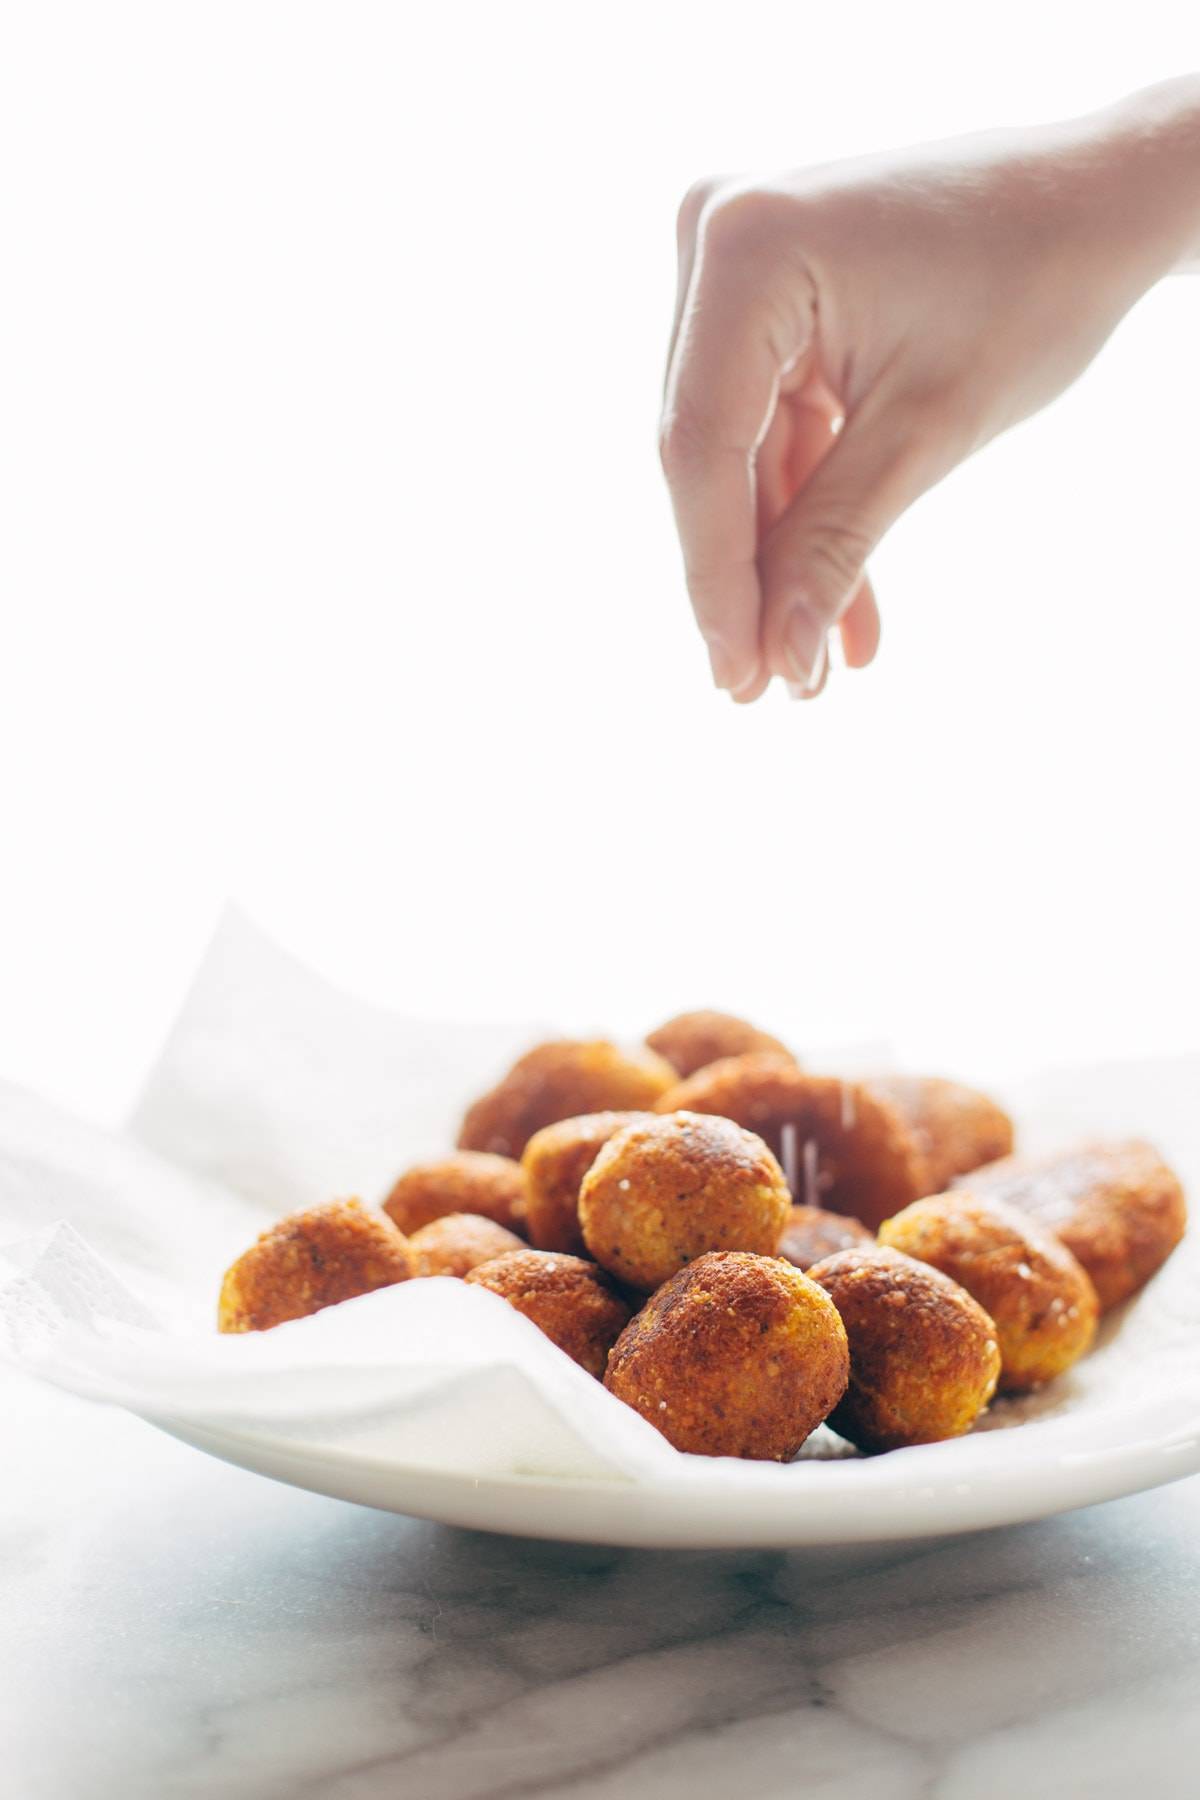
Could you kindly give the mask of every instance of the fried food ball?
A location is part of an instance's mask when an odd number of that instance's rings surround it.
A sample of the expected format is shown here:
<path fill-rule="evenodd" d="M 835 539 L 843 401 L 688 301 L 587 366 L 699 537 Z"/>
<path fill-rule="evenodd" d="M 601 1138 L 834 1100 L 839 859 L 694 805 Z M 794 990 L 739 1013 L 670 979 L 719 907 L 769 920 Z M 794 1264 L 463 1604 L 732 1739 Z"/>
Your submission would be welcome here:
<path fill-rule="evenodd" d="M 700 1255 L 657 1290 L 618 1338 L 610 1357 L 604 1385 L 653 1424 L 679 1451 L 787 1462 L 831 1411 L 846 1390 L 849 1368 L 846 1333 L 835 1306 L 822 1288 L 782 1260 L 741 1252 L 719 1251 Z"/>
<path fill-rule="evenodd" d="M 263 1330 L 410 1277 L 412 1268 L 407 1241 L 391 1221 L 353 1199 L 318 1205 L 286 1217 L 267 1231 L 231 1265 L 222 1282 L 218 1310 L 218 1330 L 224 1333 Z"/>
<path fill-rule="evenodd" d="M 1136 1293 L 1162 1265 L 1183 1236 L 1186 1226 L 1186 1201 L 1178 1178 L 1151 1145 L 1141 1140 L 1087 1143 L 1037 1158 L 1009 1157 L 975 1171 L 969 1178 L 970 1192 L 982 1197 L 1000 1199 L 1047 1226 L 1071 1250 L 1093 1281 L 1104 1313 Z"/>
<path fill-rule="evenodd" d="M 967 1290 L 994 1320 L 1001 1353 L 1000 1392 L 1028 1392 L 1061 1374 L 1090 1348 L 1096 1329 L 1099 1305 L 1091 1280 L 1071 1252 L 1046 1228 L 1003 1202 L 976 1195 L 965 1188 L 917 1201 L 880 1227 L 879 1242 L 937 1267 Z"/>
<path fill-rule="evenodd" d="M 642 1112 L 606 1112 L 559 1121 L 535 1133 L 526 1146 L 522 1157 L 527 1189 L 527 1228 L 530 1241 L 539 1248 L 578 1254 L 587 1254 L 578 1219 L 578 1200 L 581 1183 L 603 1145 L 621 1128 L 651 1116 Z"/>
<path fill-rule="evenodd" d="M 839 1251 L 864 1244 L 875 1244 L 874 1234 L 858 1220 L 814 1206 L 793 1205 L 776 1253 L 805 1272 L 815 1263 Z"/>
<path fill-rule="evenodd" d="M 494 1259 L 469 1271 L 464 1280 L 500 1295 L 539 1328 L 557 1346 L 594 1377 L 602 1378 L 612 1345 L 629 1320 L 631 1309 L 604 1272 L 585 1259 L 524 1248 Z"/>
<path fill-rule="evenodd" d="M 997 1139 L 993 1103 L 967 1089 L 932 1080 L 910 1080 L 889 1092 L 889 1082 L 858 1082 L 812 1074 L 777 1056 L 753 1055 L 717 1061 L 674 1087 L 656 1104 L 659 1111 L 685 1109 L 724 1115 L 762 1136 L 782 1162 L 795 1199 L 858 1218 L 874 1230 L 889 1215 L 943 1185 L 942 1170 L 960 1168 L 969 1142 L 977 1141 L 983 1156 Z"/>
<path fill-rule="evenodd" d="M 956 1177 L 1012 1152 L 1015 1131 L 1011 1117 L 989 1096 L 964 1085 L 940 1078 L 889 1075 L 872 1077 L 864 1084 L 873 1096 L 893 1106 L 908 1126 L 925 1156 L 924 1193 L 943 1192 Z"/>
<path fill-rule="evenodd" d="M 936 1268 L 891 1249 L 873 1245 L 846 1249 L 821 1260 L 807 1273 L 829 1293 L 844 1323 L 849 1344 L 850 1378 L 848 1389 L 828 1420 L 833 1429 L 863 1450 L 882 1451 L 956 1437 L 968 1431 L 995 1393 L 1001 1362 L 994 1321 L 963 1287 Z"/>
<path fill-rule="evenodd" d="M 587 1248 L 597 1261 L 630 1286 L 645 1291 L 654 1289 L 686 1263 L 710 1250 L 739 1250 L 773 1255 L 790 1213 L 790 1195 L 780 1166 L 760 1139 L 726 1119 L 681 1112 L 625 1126 L 605 1143 L 581 1184 L 578 1216 Z"/>
<path fill-rule="evenodd" d="M 414 1233 L 409 1240 L 414 1276 L 426 1277 L 439 1275 L 461 1277 L 480 1264 L 525 1247 L 521 1238 L 493 1220 L 477 1215 L 458 1213 L 437 1218 Z"/>
<path fill-rule="evenodd" d="M 672 1066 L 649 1049 L 625 1051 L 608 1042 L 563 1040 L 543 1043 L 521 1057 L 499 1084 L 469 1107 L 458 1138 L 459 1149 L 492 1152 L 519 1159 L 531 1137 L 542 1128 L 557 1121 L 594 1112 L 649 1109 L 677 1078 Z"/>
<path fill-rule="evenodd" d="M 401 1231 L 409 1234 L 446 1215 L 467 1213 L 488 1218 L 510 1230 L 523 1231 L 526 1205 L 525 1177 L 518 1162 L 501 1155 L 468 1151 L 413 1166 L 399 1177 L 384 1204 L 384 1210 Z"/>
<path fill-rule="evenodd" d="M 752 1053 L 774 1054 L 792 1060 L 788 1047 L 776 1038 L 733 1015 L 711 1010 L 699 1010 L 675 1016 L 646 1036 L 647 1045 L 670 1063 L 681 1077 L 686 1077 L 720 1059 Z"/>
<path fill-rule="evenodd" d="M 674 1086 L 657 1105 L 659 1112 L 683 1109 L 726 1117 L 761 1136 L 783 1165 L 793 1194 L 803 1203 L 854 1216 L 871 1227 L 924 1192 L 925 1161 L 909 1129 L 894 1108 L 871 1095 L 861 1084 L 806 1072 L 779 1056 L 753 1055 L 720 1060 Z"/>

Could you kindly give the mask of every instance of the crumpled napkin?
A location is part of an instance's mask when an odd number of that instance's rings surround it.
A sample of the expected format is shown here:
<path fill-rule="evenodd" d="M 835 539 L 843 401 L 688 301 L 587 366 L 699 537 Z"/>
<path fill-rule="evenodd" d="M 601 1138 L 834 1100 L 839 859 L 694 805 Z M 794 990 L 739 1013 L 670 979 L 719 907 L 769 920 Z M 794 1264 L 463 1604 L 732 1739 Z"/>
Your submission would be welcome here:
<path fill-rule="evenodd" d="M 215 1331 L 215 1300 L 224 1267 L 269 1223 L 297 1207 L 337 1195 L 379 1201 L 406 1162 L 450 1146 L 464 1104 L 546 1029 L 414 1023 L 335 992 L 232 911 L 222 924 L 126 1133 L 104 1134 L 13 1088 L 0 1085 L 0 1352 L 25 1370 L 72 1391 L 183 1429 L 253 1430 L 435 1471 L 652 1482 L 667 1476 L 718 1482 L 734 1474 L 726 1461 L 684 1458 L 495 1295 L 446 1279 L 404 1282 L 261 1334 L 222 1336 Z M 1128 1408 L 1147 1384 L 1193 1385 L 1200 1418 L 1200 1283 L 1187 1245 L 1069 1381 L 1019 1407 L 993 1409 L 991 1424 L 1070 1417 L 1074 1427 L 1104 1409 Z M 1199 1177 L 1198 1058 L 1060 1074 L 1007 1091 L 1029 1147 L 1095 1132 L 1150 1134 L 1189 1178 Z M 844 1074 L 882 1060 L 877 1050 L 809 1059 Z M 825 1431 L 805 1446 L 811 1459 L 845 1450 Z"/>

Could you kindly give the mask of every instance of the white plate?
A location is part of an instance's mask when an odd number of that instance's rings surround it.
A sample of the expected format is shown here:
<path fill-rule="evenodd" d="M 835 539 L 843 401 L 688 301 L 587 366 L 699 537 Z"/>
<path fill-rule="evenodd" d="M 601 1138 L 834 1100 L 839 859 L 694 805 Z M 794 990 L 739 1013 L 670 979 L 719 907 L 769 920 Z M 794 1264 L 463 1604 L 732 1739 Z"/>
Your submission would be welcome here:
<path fill-rule="evenodd" d="M 1168 1399 L 1147 1416 L 1134 1412 L 1112 1421 L 1121 1441 L 1100 1443 L 1055 1419 L 868 1459 L 808 1460 L 789 1466 L 722 1463 L 720 1487 L 705 1481 L 704 1459 L 681 1458 L 680 1478 L 650 1485 L 512 1476 L 472 1476 L 398 1467 L 387 1460 L 254 1434 L 218 1431 L 155 1421 L 178 1438 L 223 1460 L 296 1486 L 369 1506 L 475 1529 L 541 1538 L 648 1548 L 751 1548 L 884 1542 L 964 1532 L 1027 1521 L 1155 1487 L 1200 1471 L 1200 1420 L 1180 1421 Z"/>
<path fill-rule="evenodd" d="M 1038 1395 L 997 1403 L 968 1437 L 868 1458 L 854 1455 L 827 1431 L 816 1434 L 797 1462 L 787 1466 L 673 1455 L 634 1478 L 565 1478 L 497 1472 L 482 1463 L 449 1471 L 435 1441 L 420 1468 L 375 1446 L 354 1448 L 303 1440 L 303 1427 L 278 1432 L 202 1418 L 153 1420 L 208 1453 L 276 1479 L 363 1504 L 482 1530 L 627 1546 L 753 1548 L 891 1542 L 1023 1522 L 1148 1489 L 1200 1471 L 1200 1231 L 1194 1228 L 1143 1293 L 1105 1320 L 1092 1354 Z M 1180 1061 L 1079 1071 L 1006 1090 L 1028 1148 L 1099 1133 L 1151 1135 L 1178 1169 L 1193 1198 L 1200 1189 L 1200 1139 L 1193 1097 L 1200 1064 Z M 588 1382 L 574 1413 L 587 1432 L 605 1429 L 604 1407 L 623 1408 Z"/>

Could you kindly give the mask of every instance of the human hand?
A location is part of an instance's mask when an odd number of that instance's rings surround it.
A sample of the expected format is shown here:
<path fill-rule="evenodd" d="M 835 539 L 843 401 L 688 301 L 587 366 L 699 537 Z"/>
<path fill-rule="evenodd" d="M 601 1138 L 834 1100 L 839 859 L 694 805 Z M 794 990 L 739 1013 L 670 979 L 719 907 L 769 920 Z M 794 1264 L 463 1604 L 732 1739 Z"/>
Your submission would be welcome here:
<path fill-rule="evenodd" d="M 1051 400 L 1083 370 L 1129 307 L 1154 281 L 1200 249 L 1200 83 L 1167 83 L 1090 118 L 1031 131 L 1008 131 L 807 170 L 775 180 L 701 182 L 687 195 L 679 217 L 679 291 L 663 409 L 661 448 L 696 618 L 709 650 L 714 680 L 741 702 L 756 700 L 776 674 L 799 696 L 819 692 L 827 672 L 826 635 L 836 626 L 850 667 L 870 663 L 879 641 L 879 615 L 864 565 L 886 531 L 914 500 L 982 444 Z"/>

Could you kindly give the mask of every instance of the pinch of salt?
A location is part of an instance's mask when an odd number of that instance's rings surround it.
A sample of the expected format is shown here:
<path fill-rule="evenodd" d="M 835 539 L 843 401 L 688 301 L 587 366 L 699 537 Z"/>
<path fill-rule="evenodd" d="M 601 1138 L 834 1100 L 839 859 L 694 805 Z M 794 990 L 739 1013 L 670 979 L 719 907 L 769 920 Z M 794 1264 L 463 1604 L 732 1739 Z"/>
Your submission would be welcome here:
<path fill-rule="evenodd" d="M 815 1140 L 807 1139 L 804 1144 L 803 1157 L 805 1196 L 805 1203 L 810 1206 L 817 1206 L 819 1202 L 818 1171 L 818 1149 Z"/>
<path fill-rule="evenodd" d="M 781 1128 L 781 1147 L 783 1167 L 788 1186 L 794 1201 L 797 1193 L 796 1128 L 794 1123 L 788 1121 Z"/>

